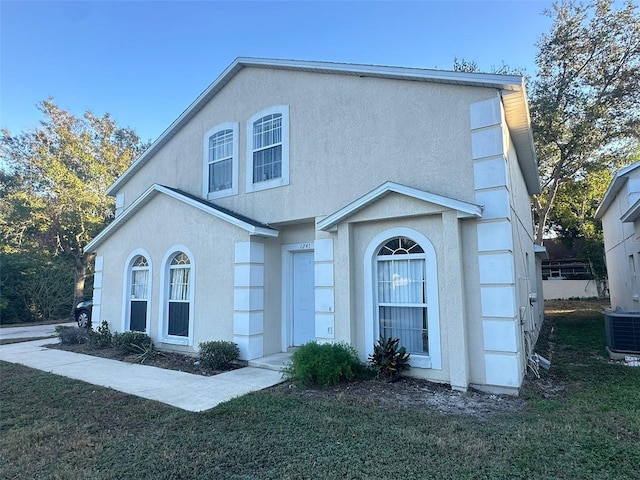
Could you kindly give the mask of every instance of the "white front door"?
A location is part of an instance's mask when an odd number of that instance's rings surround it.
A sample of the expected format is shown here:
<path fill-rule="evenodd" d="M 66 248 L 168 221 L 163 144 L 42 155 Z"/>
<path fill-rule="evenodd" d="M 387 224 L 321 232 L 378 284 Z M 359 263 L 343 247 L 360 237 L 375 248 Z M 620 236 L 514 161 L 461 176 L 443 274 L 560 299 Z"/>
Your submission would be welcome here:
<path fill-rule="evenodd" d="M 298 346 L 316 339 L 315 334 L 315 303 L 314 280 L 314 252 L 297 252 L 293 254 L 293 345 Z"/>

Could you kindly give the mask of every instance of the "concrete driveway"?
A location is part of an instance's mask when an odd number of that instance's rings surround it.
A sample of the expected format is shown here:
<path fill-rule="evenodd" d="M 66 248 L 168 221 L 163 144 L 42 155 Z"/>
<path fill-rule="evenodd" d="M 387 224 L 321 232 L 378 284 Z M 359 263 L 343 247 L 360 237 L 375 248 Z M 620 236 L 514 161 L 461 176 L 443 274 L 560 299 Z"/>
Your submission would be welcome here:
<path fill-rule="evenodd" d="M 71 326 L 75 326 L 75 322 L 69 322 L 67 323 L 45 325 L 26 326 L 10 327 L 6 327 L 0 328 L 0 340 L 22 338 L 29 338 L 52 337 L 56 335 L 55 328 L 58 325 Z"/>

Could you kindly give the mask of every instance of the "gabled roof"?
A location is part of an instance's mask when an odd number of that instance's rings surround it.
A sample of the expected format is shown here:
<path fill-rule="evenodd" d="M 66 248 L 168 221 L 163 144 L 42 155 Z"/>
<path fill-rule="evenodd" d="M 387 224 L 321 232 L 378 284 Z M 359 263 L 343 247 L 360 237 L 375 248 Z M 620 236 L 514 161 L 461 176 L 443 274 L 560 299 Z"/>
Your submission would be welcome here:
<path fill-rule="evenodd" d="M 505 116 L 525 179 L 529 193 L 538 193 L 540 189 L 536 160 L 523 76 L 459 72 L 412 68 L 379 66 L 307 61 L 281 60 L 239 57 L 235 60 L 158 138 L 107 190 L 107 194 L 115 195 L 122 185 L 150 159 L 158 151 L 220 91 L 231 81 L 238 72 L 247 67 L 357 76 L 482 87 L 495 89 L 501 91 L 505 112 Z"/>
<path fill-rule="evenodd" d="M 602 200 L 595 213 L 595 218 L 602 218 L 605 212 L 614 200 L 618 193 L 628 180 L 628 174 L 630 173 L 640 166 L 640 162 L 636 162 L 617 172 L 607 190 Z M 631 220 L 622 220 L 625 221 L 633 221 Z"/>
<path fill-rule="evenodd" d="M 444 207 L 444 208 L 458 211 L 458 218 L 467 218 L 471 217 L 480 218 L 482 215 L 482 207 L 477 205 L 424 191 L 392 182 L 386 182 L 375 189 L 318 222 L 317 226 L 320 230 L 331 231 L 341 222 L 352 215 L 368 206 L 390 193 L 396 193 Z"/>
<path fill-rule="evenodd" d="M 85 252 L 92 252 L 102 243 L 107 239 L 122 225 L 132 217 L 144 206 L 158 194 L 163 194 L 196 208 L 215 217 L 245 230 L 251 235 L 255 235 L 269 237 L 277 237 L 279 232 L 267 226 L 267 225 L 203 200 L 197 197 L 177 189 L 156 184 L 154 184 L 144 193 L 128 208 L 103 230 L 90 242 L 85 247 Z"/>

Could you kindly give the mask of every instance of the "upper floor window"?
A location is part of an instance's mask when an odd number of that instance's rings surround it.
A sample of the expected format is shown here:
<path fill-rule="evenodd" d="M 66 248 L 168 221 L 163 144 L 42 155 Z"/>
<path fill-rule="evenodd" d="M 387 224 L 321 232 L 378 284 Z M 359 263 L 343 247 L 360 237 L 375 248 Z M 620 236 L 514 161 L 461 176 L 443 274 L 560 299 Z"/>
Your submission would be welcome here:
<path fill-rule="evenodd" d="M 204 195 L 208 200 L 238 193 L 238 123 L 226 123 L 217 126 L 207 132 L 204 137 L 204 155 L 203 188 Z"/>
<path fill-rule="evenodd" d="M 289 113 L 288 106 L 276 106 L 262 111 L 252 117 L 247 123 L 247 192 L 255 191 L 289 184 Z"/>

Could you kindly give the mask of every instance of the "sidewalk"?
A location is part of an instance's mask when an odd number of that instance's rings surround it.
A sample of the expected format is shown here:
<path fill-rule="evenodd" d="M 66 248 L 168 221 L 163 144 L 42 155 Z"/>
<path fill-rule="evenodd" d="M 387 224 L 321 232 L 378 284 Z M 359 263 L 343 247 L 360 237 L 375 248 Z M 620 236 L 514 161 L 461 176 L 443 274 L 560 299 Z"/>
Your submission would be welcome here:
<path fill-rule="evenodd" d="M 0 360 L 24 365 L 33 368 L 117 390 L 122 392 L 157 401 L 186 410 L 194 412 L 205 411 L 233 398 L 278 384 L 283 381 L 280 371 L 261 368 L 247 367 L 209 377 L 97 357 L 42 347 L 57 340 L 49 338 L 34 341 L 0 345 Z"/>

